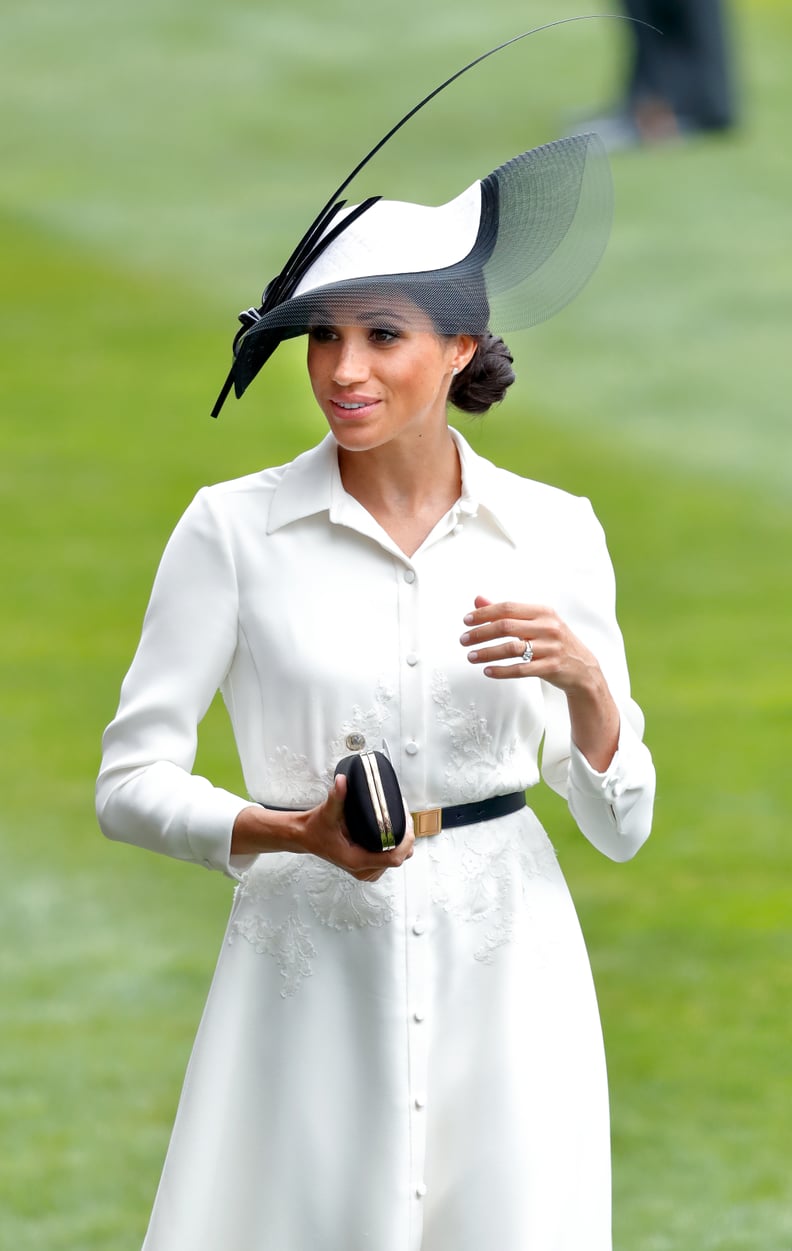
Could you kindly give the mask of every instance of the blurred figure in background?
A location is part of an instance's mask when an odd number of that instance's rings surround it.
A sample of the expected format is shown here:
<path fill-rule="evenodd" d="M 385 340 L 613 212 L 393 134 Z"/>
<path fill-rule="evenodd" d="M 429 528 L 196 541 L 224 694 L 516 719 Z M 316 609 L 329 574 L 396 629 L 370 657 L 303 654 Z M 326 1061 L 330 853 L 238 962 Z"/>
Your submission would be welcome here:
<path fill-rule="evenodd" d="M 698 132 L 723 131 L 736 125 L 737 112 L 727 24 L 722 0 L 624 0 L 625 15 L 636 20 L 624 24 L 631 42 L 626 79 L 622 95 L 615 107 L 597 116 L 590 116 L 575 126 L 575 131 L 596 130 L 610 150 L 682 138 Z"/>

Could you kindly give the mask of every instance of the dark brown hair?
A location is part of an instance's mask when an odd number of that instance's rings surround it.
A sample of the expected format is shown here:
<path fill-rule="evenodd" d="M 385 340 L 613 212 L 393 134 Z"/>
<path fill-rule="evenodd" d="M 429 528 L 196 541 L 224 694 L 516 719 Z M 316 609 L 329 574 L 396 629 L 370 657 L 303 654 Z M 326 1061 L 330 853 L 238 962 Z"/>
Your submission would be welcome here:
<path fill-rule="evenodd" d="M 479 415 L 488 411 L 493 405 L 502 401 L 507 390 L 516 379 L 512 368 L 513 358 L 504 340 L 487 332 L 482 335 L 476 335 L 477 347 L 472 359 L 464 369 L 452 379 L 448 400 L 458 409 L 469 414 Z"/>

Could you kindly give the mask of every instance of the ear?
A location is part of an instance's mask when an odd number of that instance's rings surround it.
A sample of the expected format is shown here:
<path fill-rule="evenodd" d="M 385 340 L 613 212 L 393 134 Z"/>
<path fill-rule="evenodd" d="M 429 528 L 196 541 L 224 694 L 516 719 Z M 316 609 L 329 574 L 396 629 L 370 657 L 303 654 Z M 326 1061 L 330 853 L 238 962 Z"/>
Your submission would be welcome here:
<path fill-rule="evenodd" d="M 477 348 L 477 340 L 471 335 L 461 334 L 454 337 L 452 341 L 453 349 L 449 363 L 451 369 L 458 374 L 469 364 Z"/>

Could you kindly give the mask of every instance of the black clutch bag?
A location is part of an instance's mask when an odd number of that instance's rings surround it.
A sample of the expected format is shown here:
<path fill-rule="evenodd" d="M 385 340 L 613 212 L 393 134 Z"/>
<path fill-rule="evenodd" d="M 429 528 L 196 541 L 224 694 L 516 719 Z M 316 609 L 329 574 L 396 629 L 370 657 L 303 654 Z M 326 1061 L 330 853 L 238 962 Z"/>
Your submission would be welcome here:
<path fill-rule="evenodd" d="M 377 751 L 365 751 L 343 758 L 336 767 L 335 774 L 343 773 L 347 780 L 347 792 L 344 805 L 344 818 L 351 840 L 371 851 L 384 851 L 398 846 L 404 837 L 406 829 L 406 817 L 403 799 L 395 771 L 386 756 Z"/>

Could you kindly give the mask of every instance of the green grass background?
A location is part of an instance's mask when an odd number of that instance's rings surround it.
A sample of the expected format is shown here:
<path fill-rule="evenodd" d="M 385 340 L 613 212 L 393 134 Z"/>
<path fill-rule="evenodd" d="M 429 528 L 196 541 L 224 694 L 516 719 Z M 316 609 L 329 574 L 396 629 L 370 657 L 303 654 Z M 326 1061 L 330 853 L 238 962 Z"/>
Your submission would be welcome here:
<path fill-rule="evenodd" d="M 576 12 L 571 3 L 449 0 L 388 6 L 207 0 L 31 0 L 23 6 L 2 0 L 0 58 L 1 393 L 0 460 L 0 1014 L 0 1246 L 18 1251 L 128 1251 L 140 1245 L 190 1047 L 229 906 L 230 885 L 218 876 L 103 842 L 95 826 L 91 796 L 101 737 L 134 647 L 156 560 L 176 518 L 199 485 L 286 459 L 323 433 L 304 380 L 300 343 L 283 347 L 242 404 L 230 403 L 217 424 L 207 414 L 225 372 L 236 310 L 254 300 L 318 205 L 390 122 L 476 52 L 535 23 Z M 521 380 L 505 408 L 464 429 L 480 451 L 520 471 L 589 495 L 605 523 L 619 576 L 621 617 L 660 778 L 655 835 L 635 862 L 617 867 L 593 853 L 552 796 L 540 799 L 581 912 L 600 993 L 612 1081 L 617 1251 L 789 1251 L 792 1246 L 790 823 L 790 567 L 792 563 L 790 394 L 792 10 L 786 0 L 745 0 L 732 6 L 745 117 L 738 135 L 615 157 L 616 223 L 606 262 L 581 298 L 553 322 L 515 338 Z M 560 134 L 566 111 L 608 99 L 617 78 L 624 34 L 614 22 L 572 26 L 506 51 L 455 86 L 399 137 L 357 189 L 441 201 L 516 152 Z M 238 777 L 223 715 L 214 707 L 205 721 L 199 766 L 230 786 Z"/>

